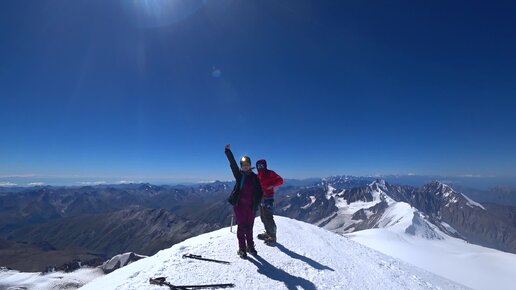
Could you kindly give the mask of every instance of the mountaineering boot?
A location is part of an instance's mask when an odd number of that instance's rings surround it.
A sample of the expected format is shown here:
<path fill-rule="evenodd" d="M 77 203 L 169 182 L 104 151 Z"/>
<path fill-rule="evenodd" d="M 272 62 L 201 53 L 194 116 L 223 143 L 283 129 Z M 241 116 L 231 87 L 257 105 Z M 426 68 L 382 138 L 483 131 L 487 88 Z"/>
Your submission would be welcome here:
<path fill-rule="evenodd" d="M 247 257 L 246 249 L 239 249 L 237 253 L 242 259 L 246 259 Z"/>
<path fill-rule="evenodd" d="M 258 253 L 255 248 L 254 244 L 252 245 L 248 245 L 247 248 L 247 252 L 252 255 L 255 256 L 259 255 L 258 254 Z"/>
<path fill-rule="evenodd" d="M 265 231 L 264 233 L 259 234 L 258 233 L 257 238 L 261 240 L 265 240 L 270 237 L 269 236 Z"/>
<path fill-rule="evenodd" d="M 265 244 L 269 246 L 275 246 L 277 241 L 275 235 L 271 236 L 268 236 L 268 238 L 264 240 Z"/>

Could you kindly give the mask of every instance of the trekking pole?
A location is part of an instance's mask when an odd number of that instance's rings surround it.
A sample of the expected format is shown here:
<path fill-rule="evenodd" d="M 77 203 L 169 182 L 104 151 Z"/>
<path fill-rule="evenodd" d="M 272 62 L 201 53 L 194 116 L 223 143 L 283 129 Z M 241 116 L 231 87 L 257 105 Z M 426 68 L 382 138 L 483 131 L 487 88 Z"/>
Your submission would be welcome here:
<path fill-rule="evenodd" d="M 183 259 L 188 258 L 200 260 L 212 262 L 224 264 L 230 264 L 230 262 L 219 260 L 204 258 L 201 255 L 185 254 L 182 257 Z"/>
<path fill-rule="evenodd" d="M 229 217 L 231 217 L 231 222 L 230 231 L 232 234 L 232 229 L 234 222 L 234 215 L 233 214 Z"/>
<path fill-rule="evenodd" d="M 202 289 L 208 289 L 233 288 L 236 286 L 232 283 L 218 284 L 192 285 L 185 285 L 177 286 L 179 285 L 174 285 L 166 281 L 166 277 L 158 277 L 156 278 L 149 278 L 149 280 L 150 284 L 162 286 L 167 286 L 172 290 L 181 290 Z"/>

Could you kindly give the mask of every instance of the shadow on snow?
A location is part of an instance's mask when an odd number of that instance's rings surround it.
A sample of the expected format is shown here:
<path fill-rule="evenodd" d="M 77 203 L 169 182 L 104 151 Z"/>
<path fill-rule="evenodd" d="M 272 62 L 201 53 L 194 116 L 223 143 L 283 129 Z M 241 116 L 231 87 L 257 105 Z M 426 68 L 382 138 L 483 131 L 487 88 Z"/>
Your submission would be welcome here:
<path fill-rule="evenodd" d="M 294 252 L 290 250 L 284 246 L 278 243 L 277 242 L 276 246 L 280 251 L 286 254 L 291 257 L 291 258 L 300 260 L 306 263 L 315 269 L 320 270 L 324 270 L 335 271 L 332 268 L 321 264 L 318 262 L 311 259 L 307 257 Z"/>
<path fill-rule="evenodd" d="M 294 276 L 274 266 L 259 256 L 255 257 L 248 257 L 248 260 L 254 264 L 258 269 L 258 273 L 266 276 L 270 279 L 285 283 L 284 284 L 289 290 L 293 290 L 298 289 L 297 285 L 306 290 L 317 290 L 316 286 L 310 281 L 300 277 Z"/>

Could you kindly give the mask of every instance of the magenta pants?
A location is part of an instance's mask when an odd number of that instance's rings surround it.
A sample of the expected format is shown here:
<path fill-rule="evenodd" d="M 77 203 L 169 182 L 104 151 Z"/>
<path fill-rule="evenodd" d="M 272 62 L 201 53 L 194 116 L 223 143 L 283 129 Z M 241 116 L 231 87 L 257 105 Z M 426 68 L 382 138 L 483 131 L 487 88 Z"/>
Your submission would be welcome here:
<path fill-rule="evenodd" d="M 254 246 L 253 237 L 253 231 L 255 216 L 255 212 L 250 208 L 246 208 L 244 209 L 238 206 L 235 206 L 234 209 L 237 225 L 237 235 L 239 247 L 240 249 L 244 249 L 248 246 Z"/>

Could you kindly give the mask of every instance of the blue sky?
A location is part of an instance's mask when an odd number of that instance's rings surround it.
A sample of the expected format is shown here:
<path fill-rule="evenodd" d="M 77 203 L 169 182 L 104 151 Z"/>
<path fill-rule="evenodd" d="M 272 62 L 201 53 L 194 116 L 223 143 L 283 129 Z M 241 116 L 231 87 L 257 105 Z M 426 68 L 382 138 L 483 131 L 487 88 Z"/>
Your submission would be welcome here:
<path fill-rule="evenodd" d="M 34 176 L 139 180 L 197 180 L 230 179 L 230 173 L 223 152 L 225 143 L 231 143 L 236 155 L 249 154 L 252 159 L 267 158 L 272 167 L 286 177 L 297 178 L 338 174 L 415 174 L 516 176 L 516 5 L 511 1 L 299 1 L 164 0 L 146 1 L 39 1 L 9 1 L 0 4 L 0 175 L 7 182 L 11 176 Z"/>

